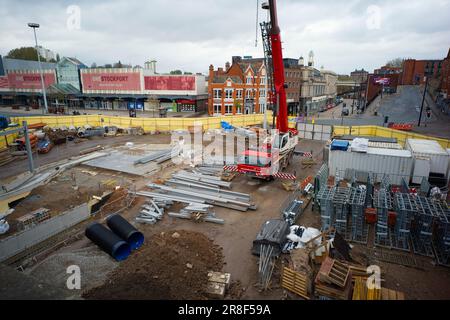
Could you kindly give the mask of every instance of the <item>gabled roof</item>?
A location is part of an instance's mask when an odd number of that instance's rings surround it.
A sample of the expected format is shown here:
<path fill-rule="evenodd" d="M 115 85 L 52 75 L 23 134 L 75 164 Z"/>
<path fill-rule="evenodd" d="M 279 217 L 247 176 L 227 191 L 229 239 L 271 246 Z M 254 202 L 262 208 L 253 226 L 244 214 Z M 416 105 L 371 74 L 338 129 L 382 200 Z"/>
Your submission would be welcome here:
<path fill-rule="evenodd" d="M 240 84 L 244 83 L 243 82 L 241 78 L 237 76 L 233 76 L 221 75 L 219 76 L 215 76 L 213 80 L 213 83 L 224 83 L 230 79 L 235 83 Z"/>
<path fill-rule="evenodd" d="M 88 67 L 87 66 L 76 58 L 70 57 L 63 57 L 61 61 L 60 62 L 64 60 L 67 60 L 72 63 L 78 66 L 84 67 Z"/>

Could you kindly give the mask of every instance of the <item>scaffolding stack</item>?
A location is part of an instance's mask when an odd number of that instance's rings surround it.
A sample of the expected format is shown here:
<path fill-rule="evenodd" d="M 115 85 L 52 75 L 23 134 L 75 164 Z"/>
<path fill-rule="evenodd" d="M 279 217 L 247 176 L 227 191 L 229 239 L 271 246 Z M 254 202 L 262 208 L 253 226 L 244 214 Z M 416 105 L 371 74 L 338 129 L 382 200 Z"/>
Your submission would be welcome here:
<path fill-rule="evenodd" d="M 392 245 L 394 248 L 405 251 L 410 251 L 410 247 L 409 242 L 411 227 L 411 222 L 416 215 L 419 211 L 419 206 L 416 200 L 418 198 L 412 194 L 406 193 L 395 193 L 395 207 L 397 214 L 396 223 L 391 237 Z"/>
<path fill-rule="evenodd" d="M 440 217 L 441 213 L 438 205 L 429 199 L 424 197 L 414 197 L 416 208 L 417 206 L 417 211 L 414 218 L 413 225 L 411 229 L 411 236 L 414 254 L 422 255 L 430 257 L 434 257 L 433 249 L 432 245 L 433 235 L 433 230 L 434 222 Z"/>
<path fill-rule="evenodd" d="M 317 196 L 318 201 L 320 205 L 320 209 L 322 226 L 322 230 L 327 230 L 331 227 L 334 220 L 334 209 L 333 200 L 335 191 L 335 187 L 326 186 L 320 190 Z"/>
<path fill-rule="evenodd" d="M 391 195 L 387 189 L 382 188 L 374 193 L 374 206 L 377 210 L 377 218 L 375 240 L 375 245 L 383 247 L 391 248 L 391 240 L 389 234 L 389 226 L 388 222 L 389 216 L 389 211 L 393 209 Z"/>
<path fill-rule="evenodd" d="M 450 210 L 447 208 L 445 208 L 443 214 L 437 222 L 435 236 L 433 240 L 435 255 L 436 253 L 436 259 L 439 265 L 450 266 Z"/>
<path fill-rule="evenodd" d="M 358 243 L 367 244 L 368 238 L 368 229 L 365 223 L 365 216 L 364 214 L 366 206 L 366 201 L 367 189 L 362 187 L 352 188 L 349 201 L 349 204 L 351 208 L 351 240 Z"/>
<path fill-rule="evenodd" d="M 334 210 L 335 220 L 334 227 L 337 232 L 344 236 L 347 234 L 347 225 L 348 219 L 349 209 L 348 205 L 351 192 L 350 188 L 337 187 L 334 192 L 333 199 Z"/>

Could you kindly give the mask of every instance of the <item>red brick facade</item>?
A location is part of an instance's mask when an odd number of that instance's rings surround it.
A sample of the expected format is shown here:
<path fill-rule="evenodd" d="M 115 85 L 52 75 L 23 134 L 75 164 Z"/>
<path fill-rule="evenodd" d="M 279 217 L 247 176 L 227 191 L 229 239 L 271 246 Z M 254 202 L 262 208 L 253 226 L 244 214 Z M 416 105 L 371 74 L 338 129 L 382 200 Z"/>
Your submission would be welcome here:
<path fill-rule="evenodd" d="M 441 88 L 441 92 L 446 96 L 444 97 L 449 98 L 450 94 L 450 48 L 447 56 L 444 60 L 442 65 L 442 69 Z"/>
<path fill-rule="evenodd" d="M 425 75 L 428 74 L 432 77 L 435 78 L 439 77 L 441 72 L 442 66 L 442 60 L 420 60 L 408 59 L 404 61 L 402 79 L 401 83 L 404 85 L 417 85 L 425 83 Z"/>
<path fill-rule="evenodd" d="M 228 63 L 225 69 L 221 68 L 214 70 L 214 65 L 210 65 L 208 83 L 208 111 L 209 115 L 227 115 L 259 113 L 263 111 L 265 105 L 267 93 L 266 88 L 265 67 L 262 59 L 253 59 L 250 63 L 243 60 L 239 62 L 235 62 L 230 66 Z"/>

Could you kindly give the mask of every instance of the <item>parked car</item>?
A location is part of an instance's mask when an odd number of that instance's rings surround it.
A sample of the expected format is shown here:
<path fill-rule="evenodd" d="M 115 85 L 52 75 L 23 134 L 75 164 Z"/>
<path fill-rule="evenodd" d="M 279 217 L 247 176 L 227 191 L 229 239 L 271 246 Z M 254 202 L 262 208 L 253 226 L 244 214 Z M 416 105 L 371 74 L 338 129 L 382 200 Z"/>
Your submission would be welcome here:
<path fill-rule="evenodd" d="M 349 109 L 345 108 L 343 109 L 342 110 L 342 116 L 349 116 Z"/>

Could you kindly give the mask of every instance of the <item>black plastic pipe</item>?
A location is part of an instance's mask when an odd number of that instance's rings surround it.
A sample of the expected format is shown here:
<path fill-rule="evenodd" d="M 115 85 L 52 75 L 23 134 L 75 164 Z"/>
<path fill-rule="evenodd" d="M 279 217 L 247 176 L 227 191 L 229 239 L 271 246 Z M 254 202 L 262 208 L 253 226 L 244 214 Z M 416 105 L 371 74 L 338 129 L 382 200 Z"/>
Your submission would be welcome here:
<path fill-rule="evenodd" d="M 121 216 L 117 214 L 110 216 L 107 220 L 107 225 L 115 234 L 128 243 L 132 250 L 137 250 L 143 245 L 144 241 L 144 235 L 140 232 Z"/>
<path fill-rule="evenodd" d="M 110 255 L 118 261 L 122 261 L 128 258 L 131 253 L 131 249 L 130 245 L 115 234 L 110 230 L 104 226 L 98 223 L 94 223 L 87 227 L 85 234 L 87 238 L 88 238 L 101 248 L 104 251 Z"/>

